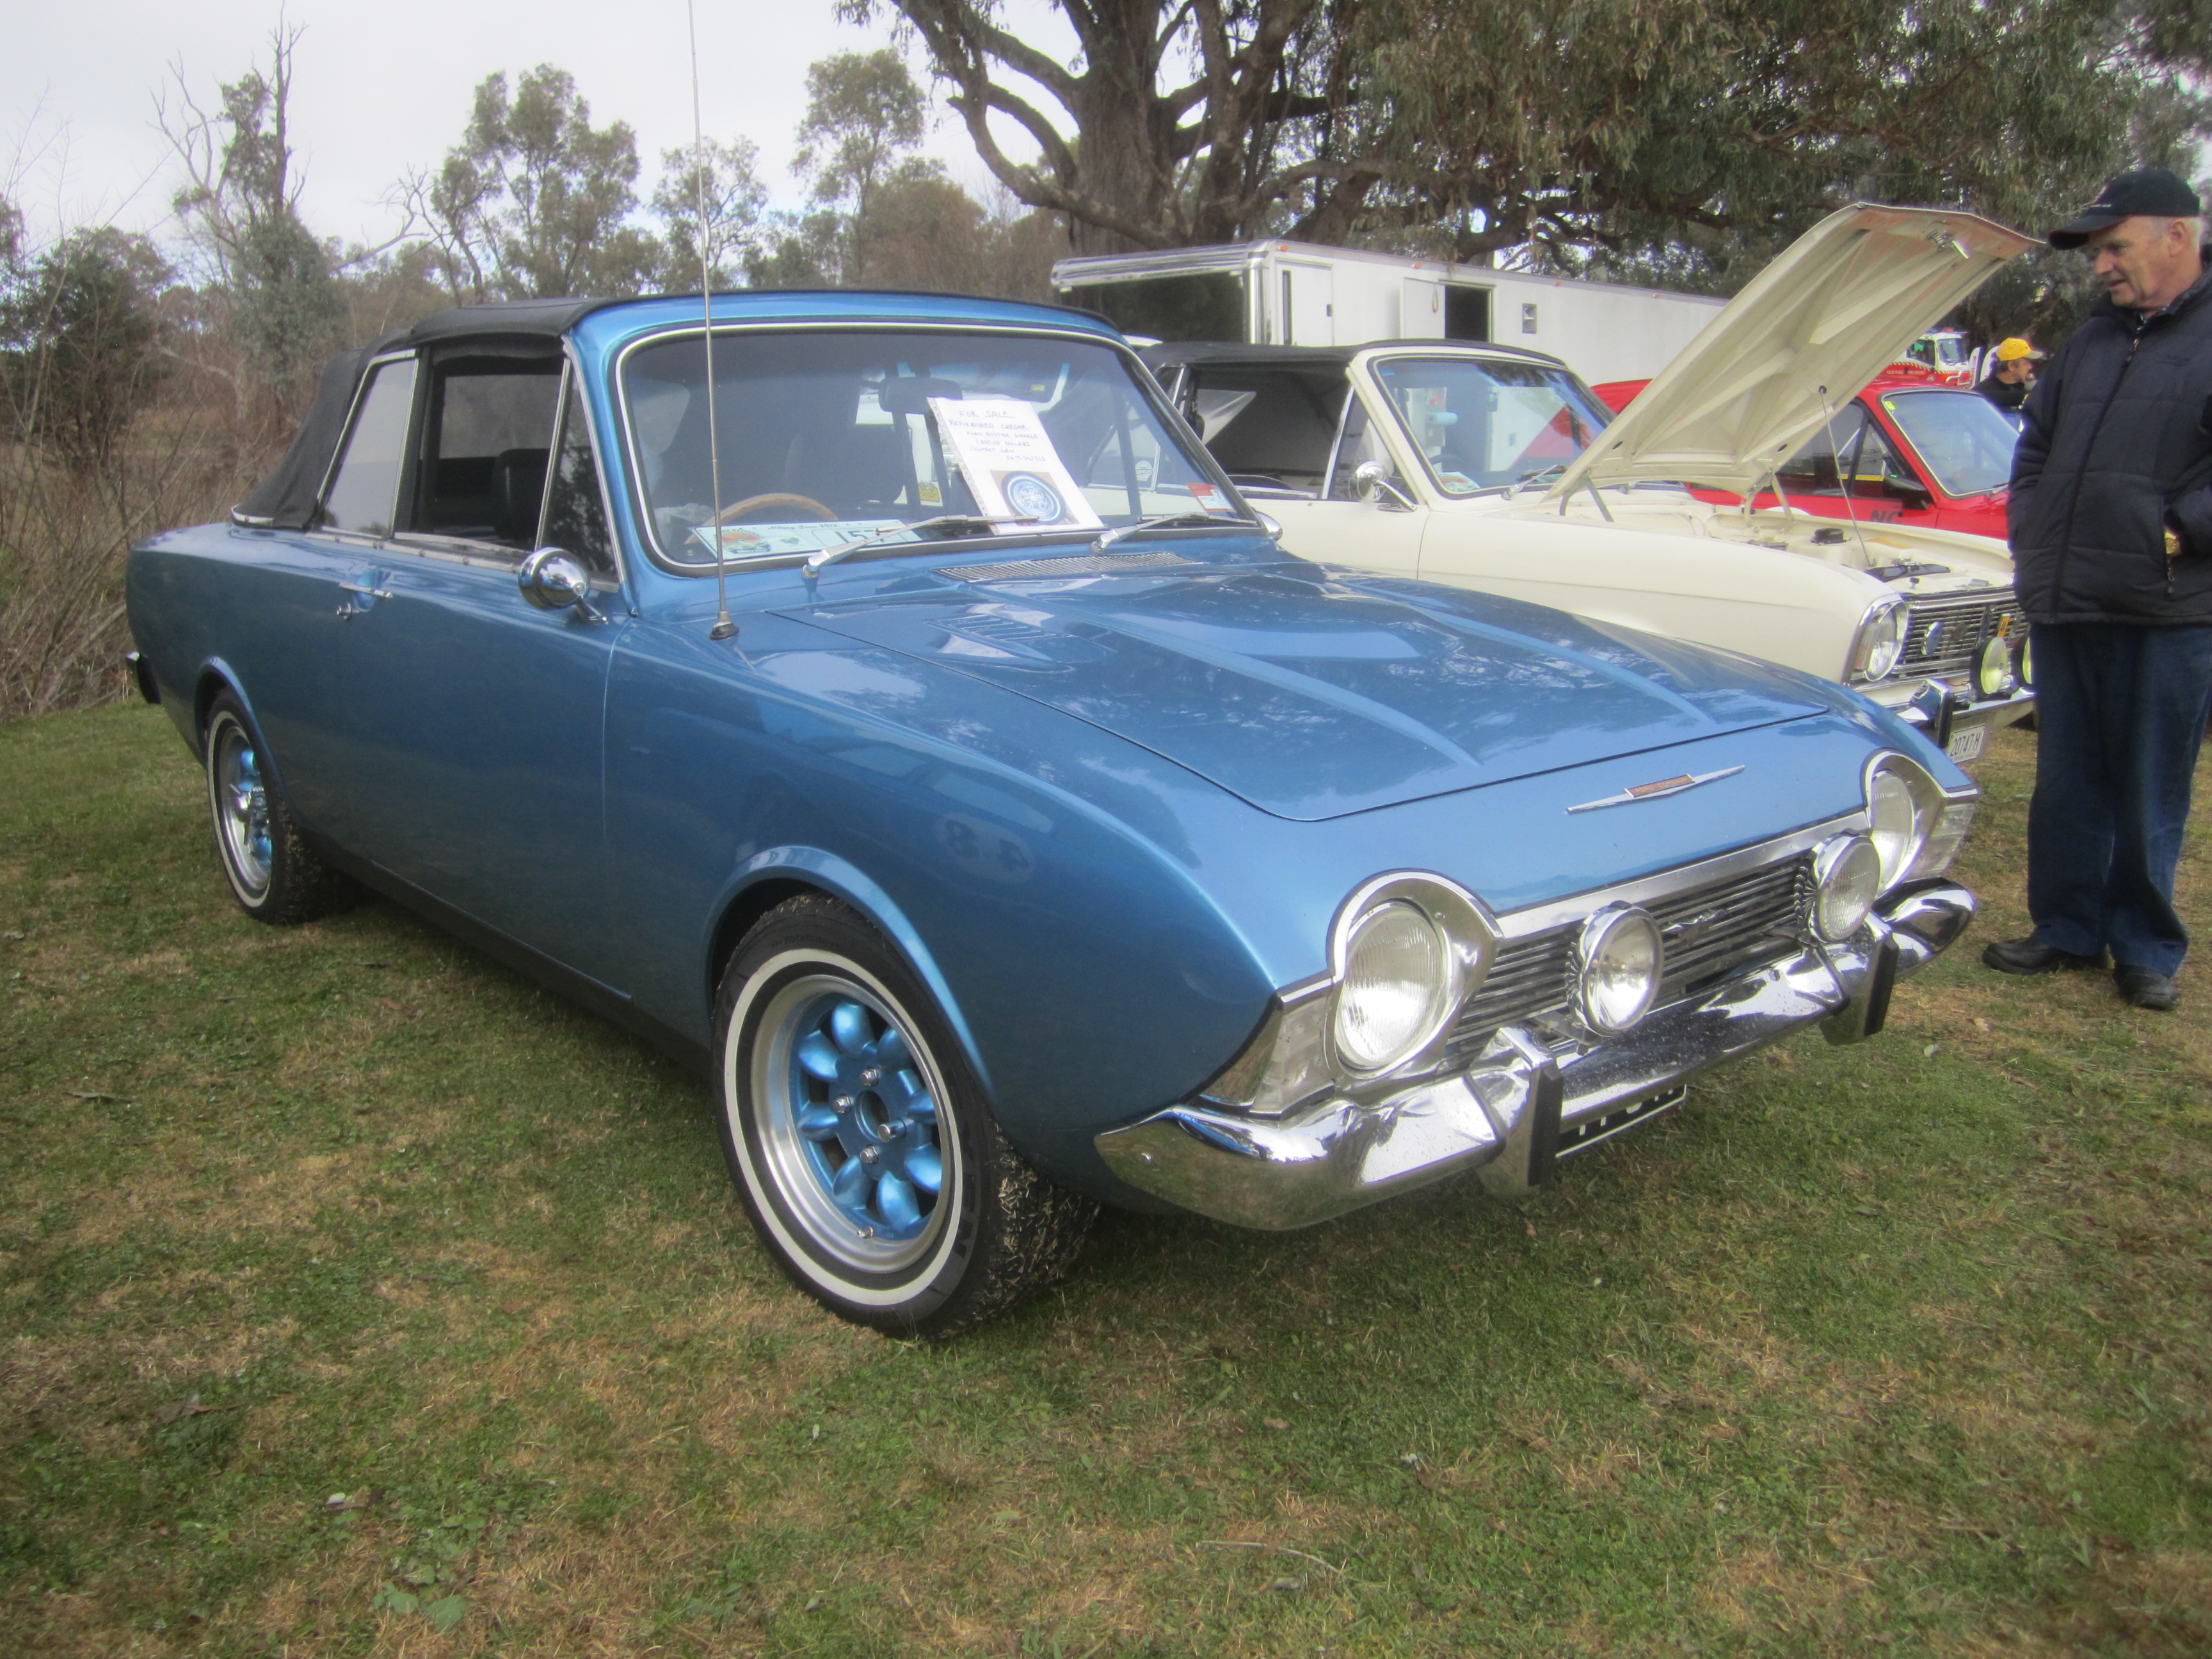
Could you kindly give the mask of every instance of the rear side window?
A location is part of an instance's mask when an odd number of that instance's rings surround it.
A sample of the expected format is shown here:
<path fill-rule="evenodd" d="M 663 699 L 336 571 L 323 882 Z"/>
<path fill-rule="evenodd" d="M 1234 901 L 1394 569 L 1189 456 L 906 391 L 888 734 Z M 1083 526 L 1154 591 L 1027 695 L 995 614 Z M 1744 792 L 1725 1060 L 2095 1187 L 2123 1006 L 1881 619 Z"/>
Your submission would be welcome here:
<path fill-rule="evenodd" d="M 417 364 L 411 359 L 383 363 L 372 370 L 318 521 L 322 527 L 381 538 L 392 534 L 414 398 Z"/>
<path fill-rule="evenodd" d="M 549 358 L 452 359 L 435 366 L 426 423 L 426 444 L 411 529 L 422 533 L 491 544 L 520 553 L 536 546 L 553 440 L 562 361 Z"/>

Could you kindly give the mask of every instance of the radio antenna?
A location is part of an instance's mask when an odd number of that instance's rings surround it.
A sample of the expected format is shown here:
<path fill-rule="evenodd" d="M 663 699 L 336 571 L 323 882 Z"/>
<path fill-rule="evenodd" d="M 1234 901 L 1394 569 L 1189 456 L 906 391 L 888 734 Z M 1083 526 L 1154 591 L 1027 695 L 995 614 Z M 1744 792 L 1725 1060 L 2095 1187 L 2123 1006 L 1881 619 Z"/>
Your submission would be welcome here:
<path fill-rule="evenodd" d="M 722 502 L 719 474 L 719 443 L 713 349 L 712 279 L 706 206 L 708 158 L 704 145 L 701 107 L 695 0 L 686 0 L 694 118 L 694 167 L 696 228 L 701 270 L 704 325 L 703 343 L 713 515 L 710 523 L 716 574 L 717 615 L 709 636 L 717 641 L 735 637 L 738 630 L 727 608 L 721 520 Z"/>

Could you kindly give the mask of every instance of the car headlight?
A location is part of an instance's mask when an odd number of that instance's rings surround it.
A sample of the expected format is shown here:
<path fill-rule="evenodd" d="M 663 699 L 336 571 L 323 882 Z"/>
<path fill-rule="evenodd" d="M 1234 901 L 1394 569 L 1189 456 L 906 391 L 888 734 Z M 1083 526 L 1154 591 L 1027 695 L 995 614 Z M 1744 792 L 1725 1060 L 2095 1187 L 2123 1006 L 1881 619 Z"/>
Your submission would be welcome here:
<path fill-rule="evenodd" d="M 1347 940 L 1346 967 L 1337 995 L 1334 1034 L 1336 1052 L 1348 1069 L 1358 1074 L 1372 1074 L 1387 1069 L 1425 1042 L 1441 1021 L 1450 988 L 1448 945 L 1431 918 L 1410 902 L 1394 901 L 1373 908 L 1354 923 Z"/>
<path fill-rule="evenodd" d="M 1847 680 L 1857 683 L 1880 681 L 1892 673 L 1902 660 L 1909 622 L 1909 611 L 1905 601 L 1894 597 L 1884 597 L 1870 605 L 1857 629 L 1847 665 Z"/>
<path fill-rule="evenodd" d="M 2019 650 L 2018 673 L 2021 683 L 2032 690 L 2034 684 L 2032 654 L 2032 634 L 2021 638 Z"/>
<path fill-rule="evenodd" d="M 1996 697 L 2008 695 L 2014 690 L 2016 683 L 2010 645 L 2004 637 L 1996 637 L 1989 641 L 1981 652 L 1976 668 L 1975 681 L 1977 690 L 1984 697 Z"/>
<path fill-rule="evenodd" d="M 1814 885 L 1807 920 L 1814 933 L 1823 940 L 1837 944 L 1851 938 L 1863 924 L 1881 890 L 1882 863 L 1874 842 L 1865 835 L 1846 834 L 1831 837 L 1814 850 L 1813 867 Z"/>
<path fill-rule="evenodd" d="M 1663 964 L 1663 943 L 1658 926 L 1647 912 L 1628 905 L 1608 905 L 1592 915 L 1583 925 L 1577 940 L 1576 1000 L 1577 1012 L 1591 1030 L 1611 1036 L 1633 1028 L 1648 1012 L 1659 990 Z"/>
<path fill-rule="evenodd" d="M 1948 860 L 1972 817 L 1972 800 L 1963 802 L 1964 815 L 1935 870 L 1929 868 L 1934 837 L 1953 818 L 1952 805 L 1933 778 L 1921 765 L 1893 751 L 1876 757 L 1867 769 L 1866 793 L 1870 837 L 1881 864 L 1881 888 L 1884 892 L 1911 877 L 1937 872 Z"/>
<path fill-rule="evenodd" d="M 1395 1078 L 1419 1059 L 1441 1055 L 1440 1038 L 1467 1000 L 1480 988 L 1498 947 L 1497 921 L 1476 896 L 1444 878 L 1420 872 L 1398 872 L 1372 878 L 1347 896 L 1331 927 L 1328 973 L 1283 989 L 1250 1043 L 1201 1091 L 1206 1099 L 1264 1115 L 1277 1116 L 1326 1088 L 1361 1088 Z"/>

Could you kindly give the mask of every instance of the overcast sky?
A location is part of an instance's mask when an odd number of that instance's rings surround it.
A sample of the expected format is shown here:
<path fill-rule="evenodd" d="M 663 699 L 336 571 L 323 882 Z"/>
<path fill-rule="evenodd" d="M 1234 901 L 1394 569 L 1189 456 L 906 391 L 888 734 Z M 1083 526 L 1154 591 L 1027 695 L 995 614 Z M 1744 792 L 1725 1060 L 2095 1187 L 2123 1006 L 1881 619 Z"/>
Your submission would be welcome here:
<path fill-rule="evenodd" d="M 626 119 L 638 134 L 641 199 L 652 193 L 662 150 L 689 142 L 692 120 L 684 0 L 534 0 L 528 5 L 485 5 L 476 0 L 287 0 L 283 15 L 305 29 L 297 46 L 292 112 L 295 151 L 307 179 L 303 216 L 317 234 L 375 242 L 397 229 L 398 217 L 380 199 L 410 167 L 433 167 L 461 136 L 475 83 L 496 70 L 511 77 L 544 61 L 569 70 L 589 104 L 594 125 Z M 110 222 L 161 234 L 178 179 L 156 121 L 155 102 L 178 64 L 203 107 L 267 50 L 277 0 L 106 0 L 97 7 L 53 0 L 0 0 L 0 170 L 40 240 L 60 223 Z M 828 0 L 696 0 L 703 125 L 710 137 L 750 137 L 762 150 L 764 179 L 781 205 L 796 205 L 799 191 L 787 171 L 810 64 L 833 52 L 886 45 L 890 31 L 841 27 Z M 943 112 L 927 149 L 979 193 L 988 178 L 957 120 Z M 1006 15 L 1023 38 L 1065 55 L 1073 39 L 1047 0 L 1011 0 Z"/>

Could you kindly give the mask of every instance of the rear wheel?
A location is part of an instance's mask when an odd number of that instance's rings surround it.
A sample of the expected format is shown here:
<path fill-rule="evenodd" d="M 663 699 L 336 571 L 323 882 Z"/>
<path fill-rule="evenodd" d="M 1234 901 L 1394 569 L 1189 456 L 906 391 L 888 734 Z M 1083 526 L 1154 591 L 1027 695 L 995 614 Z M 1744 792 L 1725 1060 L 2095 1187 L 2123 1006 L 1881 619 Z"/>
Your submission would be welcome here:
<path fill-rule="evenodd" d="M 252 917 L 274 925 L 296 924 L 349 908 L 360 896 L 351 879 L 330 867 L 306 845 L 268 772 L 259 741 L 234 695 L 220 695 L 210 708 L 204 745 L 211 823 L 220 860 L 238 903 Z"/>
<path fill-rule="evenodd" d="M 850 908 L 824 896 L 803 896 L 775 908 L 748 935 L 726 969 L 716 1004 L 718 1091 L 725 1152 L 757 1230 L 793 1281 L 845 1319 L 893 1333 L 947 1336 L 1007 1308 L 1058 1278 L 1074 1260 L 1096 1209 L 1092 1200 L 1048 1183 L 1020 1159 L 991 1119 L 969 1069 L 929 994 L 880 933 Z"/>

